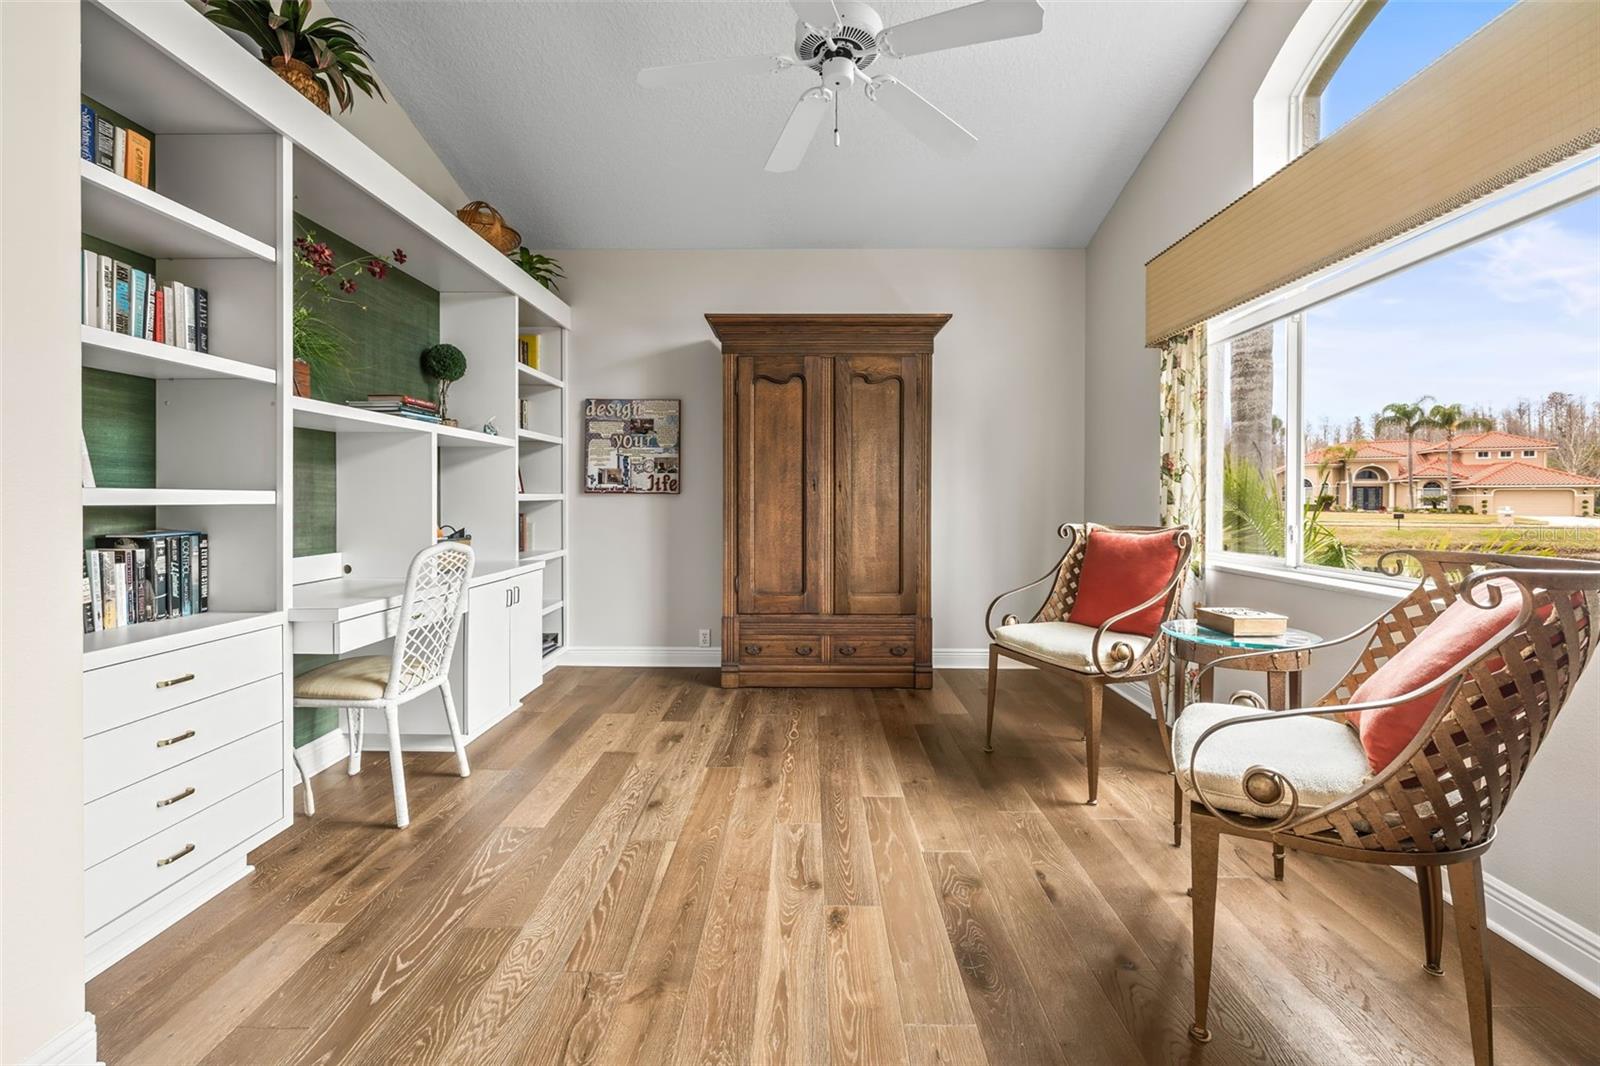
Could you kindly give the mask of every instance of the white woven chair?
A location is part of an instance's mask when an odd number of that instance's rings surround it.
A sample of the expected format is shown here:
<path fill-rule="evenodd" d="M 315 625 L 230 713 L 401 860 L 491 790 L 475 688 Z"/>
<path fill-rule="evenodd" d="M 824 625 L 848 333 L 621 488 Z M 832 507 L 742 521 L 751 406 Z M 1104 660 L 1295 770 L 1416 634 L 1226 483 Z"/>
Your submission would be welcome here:
<path fill-rule="evenodd" d="M 348 774 L 359 774 L 364 710 L 381 708 L 386 717 L 397 827 L 404 828 L 409 822 L 398 721 L 399 706 L 436 688 L 440 690 L 461 776 L 468 777 L 470 770 L 448 676 L 475 559 L 471 546 L 447 541 L 420 551 L 410 563 L 392 654 L 342 659 L 310 671 L 294 680 L 296 706 L 339 708 L 349 747 Z M 304 786 L 306 813 L 312 815 L 315 810 L 310 780 L 296 752 L 295 760 Z"/>

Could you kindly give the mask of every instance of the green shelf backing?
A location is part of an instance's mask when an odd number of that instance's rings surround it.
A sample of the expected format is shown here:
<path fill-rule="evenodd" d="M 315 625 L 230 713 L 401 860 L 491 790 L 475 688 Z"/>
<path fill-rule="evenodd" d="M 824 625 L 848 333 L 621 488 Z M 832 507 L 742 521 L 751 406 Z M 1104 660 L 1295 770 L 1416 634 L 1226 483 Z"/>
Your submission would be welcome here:
<path fill-rule="evenodd" d="M 96 485 L 100 488 L 149 488 L 156 484 L 156 381 L 149 379 L 86 367 L 82 372 L 82 424 Z"/>
<path fill-rule="evenodd" d="M 298 428 L 293 433 L 294 463 L 293 552 L 295 557 L 332 553 L 338 551 L 336 482 L 337 474 L 337 433 Z"/>

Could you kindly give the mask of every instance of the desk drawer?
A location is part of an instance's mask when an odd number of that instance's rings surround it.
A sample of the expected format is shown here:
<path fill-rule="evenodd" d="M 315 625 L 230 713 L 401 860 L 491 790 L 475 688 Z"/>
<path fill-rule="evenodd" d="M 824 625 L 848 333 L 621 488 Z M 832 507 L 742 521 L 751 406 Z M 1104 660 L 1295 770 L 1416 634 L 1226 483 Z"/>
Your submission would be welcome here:
<path fill-rule="evenodd" d="M 85 930 L 91 933 L 149 898 L 169 888 L 281 818 L 284 800 L 281 770 L 245 788 L 231 796 L 89 868 L 85 874 Z"/>
<path fill-rule="evenodd" d="M 767 631 L 747 626 L 741 627 L 739 643 L 739 662 L 749 664 L 817 664 L 823 661 L 824 645 L 821 633 L 793 633 L 785 631 Z"/>
<path fill-rule="evenodd" d="M 276 626 L 89 671 L 84 674 L 84 733 L 89 736 L 283 672 L 284 667 L 282 626 Z"/>
<path fill-rule="evenodd" d="M 84 745 L 85 801 L 91 801 L 191 760 L 283 719 L 282 675 L 275 675 L 204 700 L 172 709 L 87 738 Z"/>
<path fill-rule="evenodd" d="M 187 820 L 245 786 L 284 768 L 284 754 L 281 724 L 275 724 L 85 805 L 85 868 L 90 867 L 155 834 Z"/>
<path fill-rule="evenodd" d="M 903 633 L 845 633 L 829 636 L 828 662 L 841 665 L 861 664 L 865 665 L 900 664 L 911 665 L 915 658 L 915 644 L 913 638 Z"/>

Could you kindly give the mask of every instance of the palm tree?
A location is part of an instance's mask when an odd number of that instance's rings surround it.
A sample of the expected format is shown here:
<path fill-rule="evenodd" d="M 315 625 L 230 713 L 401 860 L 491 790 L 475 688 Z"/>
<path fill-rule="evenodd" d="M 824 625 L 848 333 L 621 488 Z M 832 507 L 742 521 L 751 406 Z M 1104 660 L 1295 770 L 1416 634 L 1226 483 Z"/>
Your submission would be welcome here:
<path fill-rule="evenodd" d="M 1407 440 L 1407 467 L 1408 501 L 1412 510 L 1417 507 L 1415 484 L 1414 438 L 1417 433 L 1430 425 L 1428 405 L 1434 402 L 1434 397 L 1425 394 L 1414 403 L 1391 403 L 1385 406 L 1378 416 L 1377 425 L 1394 427 L 1404 432 Z"/>
<path fill-rule="evenodd" d="M 1425 422 L 1425 426 L 1442 431 L 1445 435 L 1446 451 L 1446 510 L 1453 508 L 1453 440 L 1456 433 L 1465 430 L 1489 430 L 1493 428 L 1493 420 L 1484 417 L 1468 415 L 1462 404 L 1434 404 L 1428 412 Z"/>

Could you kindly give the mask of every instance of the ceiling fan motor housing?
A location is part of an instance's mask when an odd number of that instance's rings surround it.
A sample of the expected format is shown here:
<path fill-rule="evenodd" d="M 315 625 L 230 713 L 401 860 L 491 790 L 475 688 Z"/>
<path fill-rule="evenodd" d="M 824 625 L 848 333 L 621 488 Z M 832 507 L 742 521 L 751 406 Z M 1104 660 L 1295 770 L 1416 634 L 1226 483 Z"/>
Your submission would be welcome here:
<path fill-rule="evenodd" d="M 878 59 L 880 53 L 875 39 L 883 28 L 882 18 L 869 5 L 851 0 L 838 0 L 836 5 L 841 18 L 841 26 L 813 27 L 803 21 L 797 22 L 795 54 L 802 64 L 830 78 L 825 66 L 832 59 L 848 59 L 855 69 L 864 71 Z M 841 87 L 848 86 L 854 79 L 854 74 L 840 74 L 845 80 L 841 82 L 829 81 Z"/>

